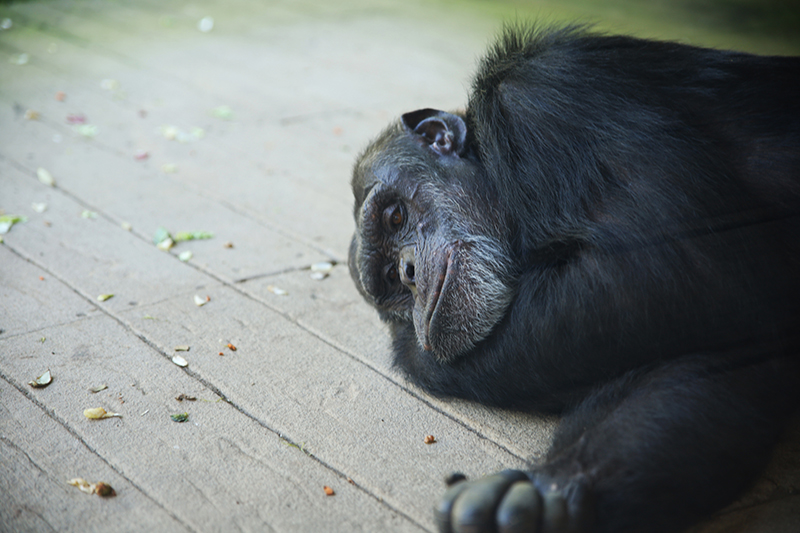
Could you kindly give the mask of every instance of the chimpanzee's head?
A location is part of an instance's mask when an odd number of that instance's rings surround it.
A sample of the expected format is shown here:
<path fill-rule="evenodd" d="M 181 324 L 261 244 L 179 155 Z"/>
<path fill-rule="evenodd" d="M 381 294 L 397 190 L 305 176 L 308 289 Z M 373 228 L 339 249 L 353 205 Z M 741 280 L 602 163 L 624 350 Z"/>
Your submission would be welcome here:
<path fill-rule="evenodd" d="M 432 109 L 424 109 L 403 115 L 402 120 L 386 129 L 364 152 L 356 162 L 352 181 L 355 203 L 356 231 L 349 250 L 349 268 L 357 287 L 366 300 L 377 308 L 383 321 L 413 326 L 420 346 L 443 362 L 451 361 L 488 336 L 504 315 L 513 295 L 513 274 L 506 243 L 508 229 L 493 203 L 494 196 L 468 143 L 467 127 L 463 117 Z"/>

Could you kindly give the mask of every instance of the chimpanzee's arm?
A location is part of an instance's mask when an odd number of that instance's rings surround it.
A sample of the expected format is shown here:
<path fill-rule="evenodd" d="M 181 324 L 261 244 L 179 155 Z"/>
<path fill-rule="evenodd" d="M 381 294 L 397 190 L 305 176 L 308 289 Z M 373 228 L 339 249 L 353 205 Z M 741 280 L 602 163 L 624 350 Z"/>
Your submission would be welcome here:
<path fill-rule="evenodd" d="M 792 380 L 797 379 L 798 358 L 719 358 L 699 356 L 689 357 L 642 372 L 631 373 L 600 388 L 562 422 L 546 462 L 531 472 L 507 471 L 474 481 L 462 481 L 449 488 L 435 513 L 442 532 L 532 532 L 634 531 L 663 532 L 680 530 L 726 505 L 749 486 L 763 467 L 789 413 Z"/>

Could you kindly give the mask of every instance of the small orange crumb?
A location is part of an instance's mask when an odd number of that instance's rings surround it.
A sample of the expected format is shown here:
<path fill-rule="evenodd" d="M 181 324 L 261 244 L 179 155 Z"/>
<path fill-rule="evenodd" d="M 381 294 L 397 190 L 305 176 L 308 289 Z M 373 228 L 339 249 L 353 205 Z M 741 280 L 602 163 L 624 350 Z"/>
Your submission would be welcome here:
<path fill-rule="evenodd" d="M 66 94 L 62 91 L 58 91 L 57 93 L 56 91 L 55 98 L 56 100 L 62 102 L 65 100 L 66 96 Z"/>
<path fill-rule="evenodd" d="M 94 492 L 101 497 L 111 497 L 116 496 L 115 490 L 109 485 L 103 482 L 99 482 L 95 485 Z"/>
<path fill-rule="evenodd" d="M 229 343 L 228 342 L 227 347 L 232 351 L 236 351 L 237 349 L 233 344 Z"/>
<path fill-rule="evenodd" d="M 233 248 L 234 246 L 232 242 L 226 242 L 223 246 L 226 248 Z"/>
<path fill-rule="evenodd" d="M 437 442 L 434 436 L 432 435 L 427 435 L 424 439 L 424 443 L 427 444 L 432 444 Z"/>
<path fill-rule="evenodd" d="M 328 496 L 332 496 L 336 494 L 332 488 L 328 486 L 324 486 L 323 489 L 324 490 L 326 495 Z"/>
<path fill-rule="evenodd" d="M 219 352 L 218 355 L 220 356 L 224 356 L 224 353 L 223 352 Z"/>
<path fill-rule="evenodd" d="M 39 276 L 39 280 L 44 281 L 45 278 L 43 276 Z"/>

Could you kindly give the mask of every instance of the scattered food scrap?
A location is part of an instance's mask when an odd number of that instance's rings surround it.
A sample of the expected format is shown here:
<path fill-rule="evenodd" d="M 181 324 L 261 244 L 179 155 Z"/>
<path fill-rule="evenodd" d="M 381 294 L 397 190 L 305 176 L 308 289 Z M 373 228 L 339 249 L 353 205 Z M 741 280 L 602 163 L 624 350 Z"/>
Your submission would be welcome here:
<path fill-rule="evenodd" d="M 81 114 L 69 114 L 66 118 L 68 124 L 74 125 L 79 124 L 86 124 L 87 120 L 86 116 Z"/>
<path fill-rule="evenodd" d="M 335 494 L 334 490 L 330 487 L 326 485 L 323 488 L 324 491 L 327 496 L 334 496 Z"/>
<path fill-rule="evenodd" d="M 201 128 L 197 127 L 192 128 L 191 131 L 187 132 L 175 126 L 169 125 L 161 125 L 160 132 L 163 137 L 168 140 L 175 140 L 182 143 L 190 142 L 201 139 L 205 136 L 205 130 Z"/>
<path fill-rule="evenodd" d="M 108 300 L 114 296 L 114 294 L 100 294 L 97 298 L 98 301 L 103 302 Z"/>
<path fill-rule="evenodd" d="M 188 366 L 188 362 L 182 357 L 178 355 L 176 355 L 172 357 L 172 362 L 178 366 L 183 367 L 184 367 Z"/>
<path fill-rule="evenodd" d="M 96 494 L 102 497 L 112 497 L 116 495 L 115 490 L 105 482 L 91 483 L 82 478 L 75 478 L 68 481 L 68 484 L 79 488 L 83 492 L 90 494 Z"/>
<path fill-rule="evenodd" d="M 8 233 L 12 226 L 18 223 L 23 223 L 28 221 L 27 217 L 20 215 L 2 215 L 0 218 L 0 234 Z"/>
<path fill-rule="evenodd" d="M 188 345 L 180 345 L 174 347 L 174 351 L 182 351 L 187 352 L 190 350 L 190 346 Z"/>
<path fill-rule="evenodd" d="M 95 219 L 98 217 L 98 213 L 88 210 L 83 210 L 81 214 L 81 217 L 85 219 Z"/>
<path fill-rule="evenodd" d="M 214 19 L 211 17 L 203 17 L 198 23 L 198 30 L 202 32 L 207 33 L 213 29 L 214 25 Z"/>
<path fill-rule="evenodd" d="M 118 90 L 120 87 L 119 81 L 112 79 L 103 79 L 101 82 L 101 88 L 105 90 L 114 91 Z"/>
<path fill-rule="evenodd" d="M 27 120 L 38 120 L 40 117 L 40 113 L 37 111 L 31 109 L 27 109 L 25 113 L 24 118 Z"/>
<path fill-rule="evenodd" d="M 163 165 L 162 166 L 161 168 L 164 173 L 175 173 L 179 170 L 178 169 L 177 165 L 171 163 L 168 163 Z"/>
<path fill-rule="evenodd" d="M 95 387 L 89 388 L 90 393 L 95 393 L 99 392 L 108 388 L 108 384 L 103 384 Z"/>
<path fill-rule="evenodd" d="M 40 182 L 51 187 L 55 187 L 55 181 L 50 172 L 40 166 L 37 170 L 37 176 Z"/>
<path fill-rule="evenodd" d="M 353 481 L 350 477 L 347 477 L 347 480 L 349 484 L 355 485 L 354 479 Z"/>
<path fill-rule="evenodd" d="M 229 120 L 233 118 L 233 113 L 231 108 L 226 105 L 225 105 L 214 108 L 212 111 L 213 116 L 225 120 Z"/>
<path fill-rule="evenodd" d="M 21 53 L 12 57 L 8 59 L 11 64 L 20 65 L 20 66 L 25 65 L 29 62 L 30 56 L 26 53 Z"/>
<path fill-rule="evenodd" d="M 187 421 L 190 415 L 186 412 L 183 413 L 170 414 L 170 418 L 175 422 L 177 422 L 181 423 Z"/>
<path fill-rule="evenodd" d="M 266 289 L 276 295 L 283 296 L 281 295 L 286 295 L 289 293 L 285 290 L 280 288 L 273 285 L 269 285 Z"/>
<path fill-rule="evenodd" d="M 55 94 L 55 99 L 60 102 L 61 102 L 65 101 L 66 97 L 66 94 L 62 91 L 57 91 Z"/>
<path fill-rule="evenodd" d="M 42 213 L 46 211 L 48 207 L 46 203 L 32 203 L 32 208 L 35 212 L 40 213 Z"/>
<path fill-rule="evenodd" d="M 232 343 L 227 343 L 227 347 L 232 351 L 237 351 L 236 345 L 235 347 Z"/>
<path fill-rule="evenodd" d="M 122 417 L 121 413 L 108 412 L 100 406 L 96 408 L 91 408 L 84 410 L 83 414 L 86 418 L 91 419 L 102 419 L 114 417 Z"/>
<path fill-rule="evenodd" d="M 132 230 L 132 226 L 130 223 L 126 222 L 122 222 L 121 225 L 122 228 L 127 231 L 131 231 Z"/>
<path fill-rule="evenodd" d="M 134 159 L 140 161 L 145 160 L 149 158 L 149 152 L 148 152 L 144 150 L 136 150 L 133 155 Z"/>
<path fill-rule="evenodd" d="M 425 435 L 424 442 L 426 444 L 432 444 L 437 442 L 434 436 L 432 435 L 427 435 L 426 437 Z"/>
<path fill-rule="evenodd" d="M 313 272 L 318 272 L 327 274 L 331 272 L 333 268 L 333 263 L 329 262 L 319 262 L 311 265 L 310 270 Z"/>
<path fill-rule="evenodd" d="M 196 401 L 197 398 L 193 396 L 189 396 L 185 394 L 182 393 L 174 399 L 178 400 L 177 401 L 181 402 L 185 400 L 188 401 Z"/>
<path fill-rule="evenodd" d="M 29 386 L 36 388 L 44 388 L 52 382 L 52 377 L 49 368 L 45 373 L 36 378 L 36 379 L 29 382 Z"/>
<path fill-rule="evenodd" d="M 230 249 L 234 247 L 233 243 L 231 242 L 227 242 L 223 244 L 224 249 L 225 248 L 229 248 Z"/>
<path fill-rule="evenodd" d="M 89 124 L 81 124 L 73 126 L 73 130 L 77 133 L 87 138 L 93 138 L 98 134 L 98 129 L 96 126 Z"/>
<path fill-rule="evenodd" d="M 201 296 L 195 294 L 194 298 L 194 302 L 196 306 L 201 307 L 210 301 L 210 297 L 206 295 L 206 298 L 202 298 Z"/>
<path fill-rule="evenodd" d="M 190 251 L 186 250 L 186 251 L 181 252 L 178 257 L 179 257 L 179 260 L 183 262 L 187 262 L 192 259 L 193 255 L 194 254 Z"/>

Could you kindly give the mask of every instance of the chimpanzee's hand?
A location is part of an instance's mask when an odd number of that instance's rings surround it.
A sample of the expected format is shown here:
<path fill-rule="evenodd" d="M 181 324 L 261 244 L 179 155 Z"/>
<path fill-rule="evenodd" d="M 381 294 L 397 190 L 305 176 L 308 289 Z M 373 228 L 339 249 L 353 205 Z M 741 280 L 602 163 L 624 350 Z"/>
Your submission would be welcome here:
<path fill-rule="evenodd" d="M 574 478 L 564 483 L 547 477 L 515 470 L 508 470 L 473 481 L 467 481 L 463 475 L 450 476 L 454 481 L 441 500 L 435 511 L 437 524 L 441 533 L 475 533 L 486 532 L 511 533 L 578 533 L 588 530 L 594 510 L 592 499 L 584 483 Z"/>

